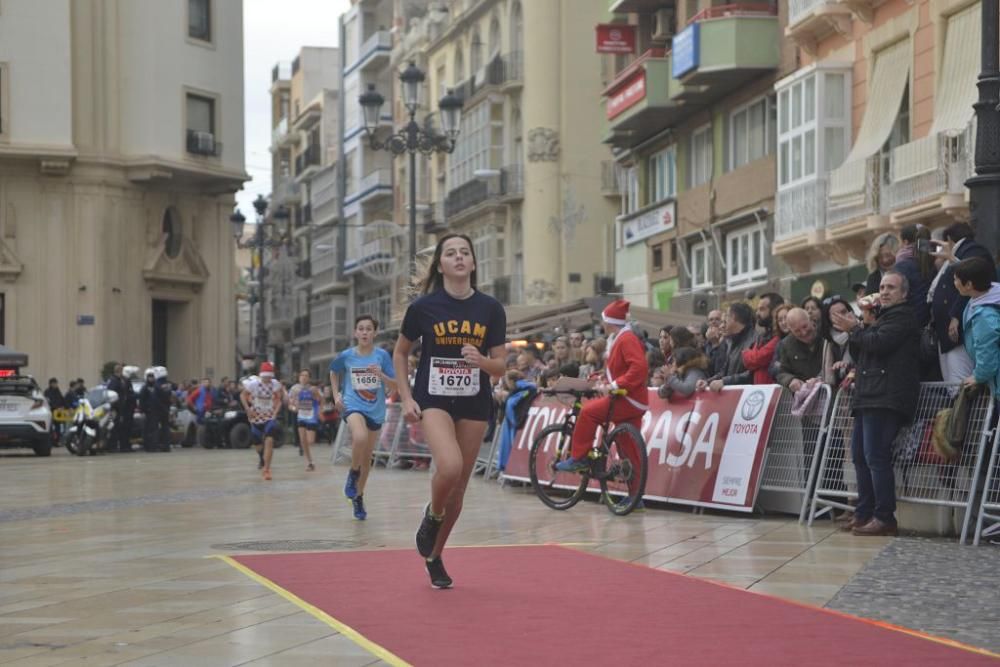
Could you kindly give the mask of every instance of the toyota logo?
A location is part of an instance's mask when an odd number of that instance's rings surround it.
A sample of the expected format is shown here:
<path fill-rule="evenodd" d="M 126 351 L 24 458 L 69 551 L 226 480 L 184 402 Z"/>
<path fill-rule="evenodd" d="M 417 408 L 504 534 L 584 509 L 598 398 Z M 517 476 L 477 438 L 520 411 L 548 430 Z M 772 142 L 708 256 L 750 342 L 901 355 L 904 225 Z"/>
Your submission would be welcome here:
<path fill-rule="evenodd" d="M 763 391 L 759 390 L 755 390 L 746 397 L 741 407 L 741 415 L 744 420 L 749 421 L 756 419 L 763 409 L 765 400 Z"/>
<path fill-rule="evenodd" d="M 622 37 L 622 34 L 620 30 L 616 30 L 612 29 L 609 34 L 610 39 L 614 41 L 620 41 Z"/>

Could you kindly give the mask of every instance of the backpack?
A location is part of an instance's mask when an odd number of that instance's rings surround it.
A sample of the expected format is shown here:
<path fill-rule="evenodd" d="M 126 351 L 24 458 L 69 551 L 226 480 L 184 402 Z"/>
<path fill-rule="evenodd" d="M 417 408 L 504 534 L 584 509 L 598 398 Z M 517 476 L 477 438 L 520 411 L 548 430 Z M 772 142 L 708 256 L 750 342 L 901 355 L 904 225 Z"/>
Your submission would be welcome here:
<path fill-rule="evenodd" d="M 512 394 L 510 398 L 521 395 L 520 399 L 513 409 L 513 413 L 515 421 L 515 426 L 517 430 L 524 428 L 528 418 L 530 409 L 534 400 L 538 393 L 537 387 L 533 385 Z"/>
<path fill-rule="evenodd" d="M 953 462 L 960 456 L 971 417 L 971 409 L 982 388 L 981 384 L 968 387 L 961 387 L 952 407 L 939 410 L 934 418 L 933 437 L 933 446 L 938 453 L 945 461 Z"/>

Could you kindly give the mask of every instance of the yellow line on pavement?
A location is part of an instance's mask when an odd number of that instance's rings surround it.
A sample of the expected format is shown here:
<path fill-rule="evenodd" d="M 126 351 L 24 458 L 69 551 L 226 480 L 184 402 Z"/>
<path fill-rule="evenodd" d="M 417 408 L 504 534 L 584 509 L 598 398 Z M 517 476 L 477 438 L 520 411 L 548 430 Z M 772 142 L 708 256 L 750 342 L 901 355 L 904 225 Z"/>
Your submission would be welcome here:
<path fill-rule="evenodd" d="M 412 665 L 378 644 L 370 640 L 354 629 L 261 575 L 230 557 L 223 555 L 214 555 L 213 557 L 222 560 L 251 579 L 265 586 L 282 597 L 331 627 L 367 651 L 394 667 L 412 667 Z"/>

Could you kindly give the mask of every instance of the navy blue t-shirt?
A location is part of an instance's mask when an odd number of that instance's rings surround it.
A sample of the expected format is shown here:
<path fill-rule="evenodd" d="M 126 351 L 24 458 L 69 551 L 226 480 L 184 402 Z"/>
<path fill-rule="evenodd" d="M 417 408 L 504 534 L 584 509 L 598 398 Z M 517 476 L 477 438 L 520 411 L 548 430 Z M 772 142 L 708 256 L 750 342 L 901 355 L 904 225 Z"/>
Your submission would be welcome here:
<path fill-rule="evenodd" d="M 456 299 L 441 289 L 416 299 L 409 306 L 402 321 L 401 334 L 411 341 L 421 340 L 421 357 L 412 394 L 419 405 L 430 399 L 477 398 L 492 401 L 492 391 L 488 374 L 484 370 L 467 367 L 460 351 L 465 344 L 475 345 L 484 356 L 488 356 L 491 348 L 506 343 L 506 315 L 502 305 L 494 298 L 478 291 L 466 299 Z"/>

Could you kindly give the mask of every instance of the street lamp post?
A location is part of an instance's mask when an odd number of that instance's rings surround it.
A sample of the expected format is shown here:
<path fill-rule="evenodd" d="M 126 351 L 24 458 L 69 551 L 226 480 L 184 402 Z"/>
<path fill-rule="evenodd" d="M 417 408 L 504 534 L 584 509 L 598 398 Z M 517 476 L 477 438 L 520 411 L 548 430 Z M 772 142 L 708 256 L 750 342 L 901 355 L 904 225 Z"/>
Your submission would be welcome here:
<path fill-rule="evenodd" d="M 289 216 L 287 209 L 281 205 L 271 215 L 273 222 L 265 222 L 269 203 L 261 194 L 252 203 L 257 216 L 255 233 L 251 239 L 245 242 L 242 239 L 246 217 L 237 209 L 230 217 L 235 243 L 241 249 L 250 248 L 256 256 L 256 262 L 251 258 L 251 272 L 256 284 L 255 290 L 256 297 L 250 299 L 251 315 L 254 304 L 258 304 L 256 327 L 255 353 L 259 363 L 267 359 L 265 310 L 264 305 L 265 283 L 265 271 L 263 259 L 263 253 L 266 248 L 280 248 L 287 243 L 287 223 Z M 275 223 L 280 227 L 277 231 Z"/>
<path fill-rule="evenodd" d="M 411 61 L 408 66 L 399 76 L 402 85 L 403 101 L 410 119 L 405 126 L 382 141 L 377 139 L 376 133 L 385 99 L 375 88 L 374 84 L 369 84 L 366 92 L 359 96 L 359 102 L 362 108 L 366 133 L 372 150 L 385 150 L 397 156 L 408 152 L 409 158 L 409 265 L 411 276 L 416 272 L 416 156 L 418 152 L 427 155 L 440 152 L 447 153 L 453 152 L 460 129 L 463 100 L 450 89 L 439 101 L 442 133 L 437 133 L 431 127 L 423 128 L 416 122 L 416 114 L 420 99 L 420 92 L 426 75 Z"/>
<path fill-rule="evenodd" d="M 984 0 L 981 4 L 981 70 L 978 78 L 979 100 L 974 104 L 976 119 L 975 162 L 975 175 L 965 182 L 970 191 L 970 216 L 977 240 L 988 249 L 995 259 L 1000 248 L 1000 107 L 1000 43 L 998 39 L 998 21 L 1000 17 L 1000 0 Z"/>

